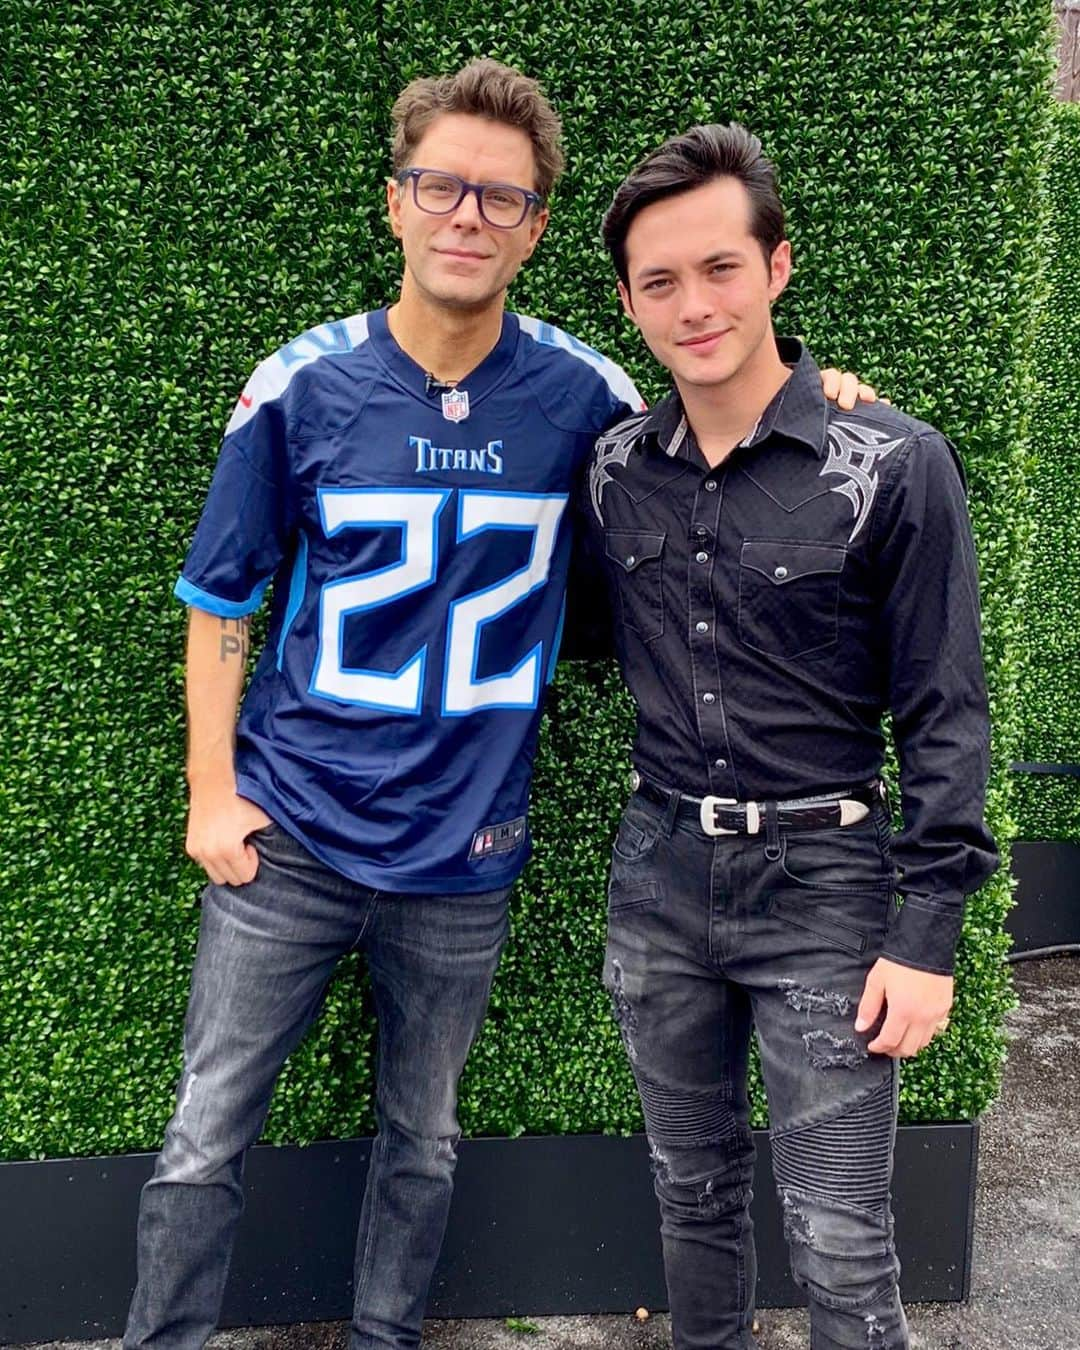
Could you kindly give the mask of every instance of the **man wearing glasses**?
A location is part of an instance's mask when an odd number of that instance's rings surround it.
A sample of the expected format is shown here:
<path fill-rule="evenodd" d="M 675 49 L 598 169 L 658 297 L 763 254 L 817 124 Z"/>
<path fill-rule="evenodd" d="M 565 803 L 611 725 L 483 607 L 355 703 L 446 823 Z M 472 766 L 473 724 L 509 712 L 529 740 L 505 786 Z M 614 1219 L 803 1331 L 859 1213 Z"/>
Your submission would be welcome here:
<path fill-rule="evenodd" d="M 568 498 L 599 431 L 644 405 L 621 369 L 555 328 L 505 311 L 506 289 L 545 231 L 548 193 L 562 165 L 559 121 L 534 81 L 489 60 L 445 78 L 414 80 L 397 99 L 388 212 L 406 264 L 398 303 L 306 332 L 259 366 L 238 401 L 176 594 L 190 607 L 187 671 L 190 809 L 186 851 L 208 872 L 175 1113 L 140 1206 L 137 1285 L 124 1346 L 201 1347 L 216 1326 L 241 1199 L 242 1158 L 260 1134 L 278 1073 L 315 1018 L 338 959 L 357 948 L 366 958 L 379 1025 L 377 1125 L 358 1234 L 350 1350 L 417 1346 L 428 1287 L 445 1229 L 457 1149 L 456 1084 L 482 1019 L 507 925 L 507 893 L 528 857 L 527 794 L 543 693 L 556 661 L 570 548 Z M 249 617 L 275 578 L 269 635 L 240 709 Z"/>

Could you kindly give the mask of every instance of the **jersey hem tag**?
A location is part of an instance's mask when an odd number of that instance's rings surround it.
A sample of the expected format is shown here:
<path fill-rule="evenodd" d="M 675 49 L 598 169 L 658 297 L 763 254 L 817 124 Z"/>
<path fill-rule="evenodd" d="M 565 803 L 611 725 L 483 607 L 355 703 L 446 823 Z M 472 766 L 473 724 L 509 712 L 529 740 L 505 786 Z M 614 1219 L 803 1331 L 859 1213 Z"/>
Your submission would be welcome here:
<path fill-rule="evenodd" d="M 475 832 L 469 852 L 470 858 L 474 860 L 492 855 L 512 852 L 523 843 L 525 835 L 526 816 L 521 816 L 509 821 L 484 827 Z"/>

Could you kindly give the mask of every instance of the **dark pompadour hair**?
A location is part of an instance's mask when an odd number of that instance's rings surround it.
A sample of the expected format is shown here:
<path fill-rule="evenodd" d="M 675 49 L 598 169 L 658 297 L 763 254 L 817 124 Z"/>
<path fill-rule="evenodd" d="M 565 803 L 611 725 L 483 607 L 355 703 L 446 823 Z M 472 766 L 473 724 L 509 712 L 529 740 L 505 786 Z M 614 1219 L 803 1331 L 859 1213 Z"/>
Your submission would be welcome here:
<path fill-rule="evenodd" d="M 629 286 L 625 238 L 634 219 L 647 205 L 694 189 L 718 178 L 731 177 L 741 182 L 749 194 L 751 210 L 751 232 L 760 245 L 768 263 L 776 246 L 785 239 L 785 217 L 778 192 L 776 170 L 763 152 L 760 140 L 739 123 L 700 125 L 668 140 L 642 160 L 619 186 L 604 217 L 602 227 L 603 238 L 622 283 Z"/>

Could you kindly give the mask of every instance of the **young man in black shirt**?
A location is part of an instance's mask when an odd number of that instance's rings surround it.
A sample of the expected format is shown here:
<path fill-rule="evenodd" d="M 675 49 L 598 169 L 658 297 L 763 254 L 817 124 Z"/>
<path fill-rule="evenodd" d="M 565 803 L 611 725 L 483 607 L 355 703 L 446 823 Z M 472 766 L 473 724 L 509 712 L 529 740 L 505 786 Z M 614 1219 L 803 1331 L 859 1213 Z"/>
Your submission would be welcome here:
<path fill-rule="evenodd" d="M 788 284 L 792 259 L 773 171 L 756 138 L 737 125 L 698 127 L 658 148 L 619 187 L 603 225 L 625 310 L 675 382 L 667 399 L 604 434 L 590 464 L 587 512 L 614 594 L 619 657 L 638 710 L 632 793 L 613 853 L 605 976 L 639 1088 L 652 1151 L 676 1350 L 750 1347 L 755 1270 L 749 1206 L 753 1162 L 745 1075 L 751 1026 L 756 1027 L 770 1109 L 774 1166 L 795 1277 L 809 1295 L 814 1349 L 909 1346 L 898 1290 L 889 1193 L 900 1059 L 916 1054 L 947 1026 L 963 899 L 993 872 L 997 855 L 982 818 L 989 747 L 975 565 L 961 466 L 950 443 L 931 427 L 880 403 L 844 412 L 824 400 L 817 366 L 800 343 L 774 337 L 770 306 Z M 904 828 L 893 843 L 880 776 L 884 750 L 881 717 L 891 709 L 899 752 Z"/>

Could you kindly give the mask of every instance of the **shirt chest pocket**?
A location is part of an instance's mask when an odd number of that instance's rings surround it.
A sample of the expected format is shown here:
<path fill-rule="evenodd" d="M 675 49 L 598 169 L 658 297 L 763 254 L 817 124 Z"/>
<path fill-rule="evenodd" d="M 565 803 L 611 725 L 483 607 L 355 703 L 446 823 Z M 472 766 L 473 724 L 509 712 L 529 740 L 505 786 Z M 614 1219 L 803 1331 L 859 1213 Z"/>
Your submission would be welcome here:
<path fill-rule="evenodd" d="M 801 543 L 776 540 L 746 540 L 741 548 L 739 581 L 738 632 L 742 644 L 766 654 L 790 659 L 827 648 L 837 641 L 840 580 L 847 552 L 843 546 L 821 543 Z"/>
<path fill-rule="evenodd" d="M 620 621 L 647 642 L 662 636 L 664 626 L 662 595 L 663 555 L 666 535 L 661 533 L 609 529 L 605 531 L 605 552 L 613 565 Z"/>

